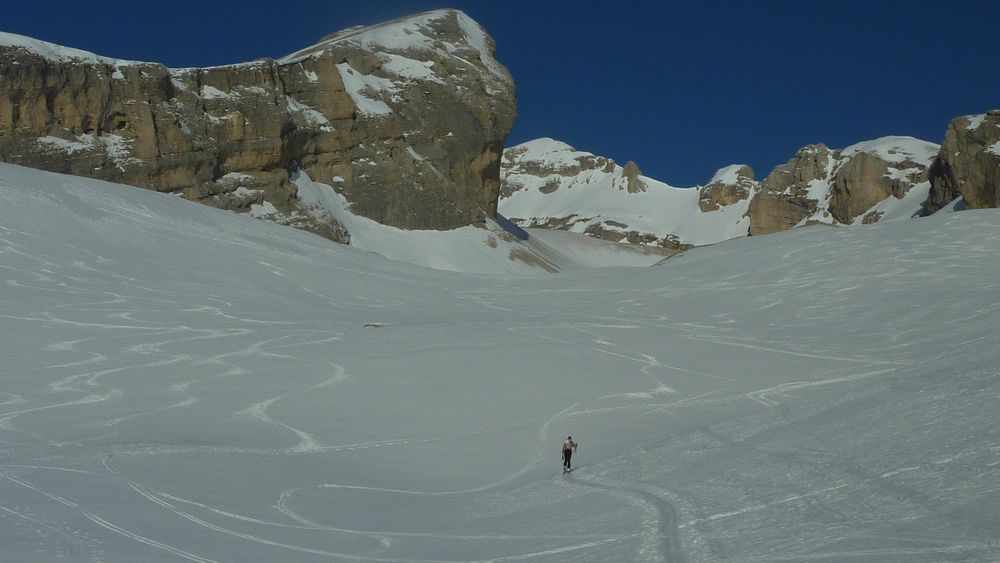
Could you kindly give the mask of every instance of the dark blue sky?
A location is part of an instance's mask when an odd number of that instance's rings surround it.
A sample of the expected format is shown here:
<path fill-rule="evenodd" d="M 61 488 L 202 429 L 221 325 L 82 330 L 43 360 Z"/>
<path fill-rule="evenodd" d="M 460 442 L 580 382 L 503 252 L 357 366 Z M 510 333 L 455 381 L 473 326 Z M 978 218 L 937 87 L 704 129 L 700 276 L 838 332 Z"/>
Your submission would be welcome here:
<path fill-rule="evenodd" d="M 543 136 L 555 137 L 583 150 L 625 161 L 634 159 L 646 175 L 680 186 L 706 182 L 718 167 L 737 162 L 751 165 L 760 179 L 806 144 L 821 142 L 835 148 L 886 135 L 909 135 L 940 143 L 950 118 L 1000 106 L 1000 1 L 928 2 L 863 1 L 655 2 L 629 1 L 440 1 L 357 0 L 352 2 L 299 0 L 292 2 L 179 0 L 150 3 L 123 1 L 87 2 L 51 1 L 18 4 L 4 9 L 0 29 L 115 57 L 160 62 L 172 67 L 217 65 L 285 55 L 317 41 L 323 35 L 353 25 L 370 24 L 442 6 L 460 8 L 482 24 L 497 41 L 497 58 L 509 68 L 518 87 L 518 118 L 507 145 Z"/>

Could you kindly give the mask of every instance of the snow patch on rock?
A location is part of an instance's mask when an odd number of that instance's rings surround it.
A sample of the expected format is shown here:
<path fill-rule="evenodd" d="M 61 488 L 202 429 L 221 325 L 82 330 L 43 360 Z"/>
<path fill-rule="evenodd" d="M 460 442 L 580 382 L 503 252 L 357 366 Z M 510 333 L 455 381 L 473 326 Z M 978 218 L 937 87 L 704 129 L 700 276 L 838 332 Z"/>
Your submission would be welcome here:
<path fill-rule="evenodd" d="M 350 66 L 347 62 L 336 64 L 348 94 L 354 102 L 360 112 L 371 116 L 387 115 L 393 113 L 392 109 L 384 102 L 372 96 L 380 92 L 393 92 L 393 84 L 390 80 L 369 75 L 362 74 Z"/>
<path fill-rule="evenodd" d="M 298 101 L 291 97 L 286 95 L 285 97 L 286 105 L 290 111 L 301 114 L 308 124 L 318 126 L 322 131 L 332 132 L 334 130 L 328 118 L 320 112 Z"/>
<path fill-rule="evenodd" d="M 36 139 L 39 144 L 55 150 L 59 150 L 71 154 L 90 149 L 94 147 L 93 143 L 83 142 L 79 140 L 73 141 L 66 140 L 58 137 L 51 136 L 47 136 Z"/>
<path fill-rule="evenodd" d="M 103 150 L 114 164 L 123 171 L 126 166 L 133 165 L 139 165 L 143 163 L 140 159 L 134 157 L 132 151 L 134 140 L 115 134 L 106 133 L 99 135 L 90 134 L 78 135 L 73 141 L 51 136 L 42 137 L 35 140 L 38 144 L 50 149 L 62 151 L 68 154 L 99 148 Z"/>
<path fill-rule="evenodd" d="M 743 169 L 747 165 L 739 164 L 734 164 L 721 168 L 716 172 L 708 183 L 710 184 L 719 183 L 727 185 L 736 185 L 740 178 L 739 171 Z"/>
<path fill-rule="evenodd" d="M 279 215 L 279 211 L 274 206 L 271 202 L 265 201 L 260 204 L 252 204 L 249 213 L 249 216 L 260 219 L 264 219 Z"/>
<path fill-rule="evenodd" d="M 234 99 L 237 95 L 233 93 L 224 92 L 214 86 L 208 85 L 203 85 L 200 90 L 200 97 L 204 99 Z"/>
<path fill-rule="evenodd" d="M 846 159 L 858 153 L 864 152 L 872 154 L 889 163 L 901 163 L 907 161 L 911 161 L 928 167 L 937 155 L 941 145 L 906 136 L 887 136 L 873 140 L 866 141 L 849 146 L 840 151 L 841 157 Z"/>
<path fill-rule="evenodd" d="M 986 113 L 982 114 L 964 116 L 967 121 L 966 129 L 973 130 L 978 129 L 982 124 L 986 117 Z"/>
<path fill-rule="evenodd" d="M 389 73 L 407 80 L 426 81 L 433 82 L 439 84 L 445 84 L 444 80 L 434 73 L 433 68 L 434 64 L 433 61 L 422 61 L 396 54 L 390 53 L 380 53 L 379 58 L 382 64 L 382 69 Z"/>

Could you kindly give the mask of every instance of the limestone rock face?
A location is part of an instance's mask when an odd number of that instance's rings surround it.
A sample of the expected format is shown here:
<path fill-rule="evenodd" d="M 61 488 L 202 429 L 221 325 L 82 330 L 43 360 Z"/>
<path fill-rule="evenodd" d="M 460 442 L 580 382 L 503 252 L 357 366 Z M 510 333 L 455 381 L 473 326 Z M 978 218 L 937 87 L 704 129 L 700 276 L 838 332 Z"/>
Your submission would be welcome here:
<path fill-rule="evenodd" d="M 1000 110 L 993 110 L 984 114 L 957 118 L 950 123 L 939 153 L 929 172 L 930 190 L 925 206 L 928 213 L 933 213 L 959 197 L 963 197 L 966 209 L 1000 207 Z"/>
<path fill-rule="evenodd" d="M 809 189 L 812 182 L 829 176 L 830 152 L 826 146 L 820 144 L 804 147 L 786 164 L 776 167 L 762 183 L 759 193 L 754 197 L 749 206 L 748 213 L 750 220 L 749 235 L 765 234 L 790 229 L 815 211 L 818 201 L 811 196 Z"/>
<path fill-rule="evenodd" d="M 839 224 L 869 223 L 877 221 L 886 214 L 885 208 L 900 208 L 891 202 L 917 197 L 922 201 L 928 188 L 927 171 L 939 146 L 909 137 L 885 137 L 833 151 L 822 145 L 811 145 L 799 150 L 789 162 L 775 168 L 763 182 L 748 208 L 751 235 L 767 234 L 810 223 Z M 919 206 L 912 206 L 912 213 L 918 212 Z"/>
<path fill-rule="evenodd" d="M 759 189 L 759 185 L 754 178 L 754 171 L 747 165 L 732 165 L 719 170 L 707 185 L 703 186 L 700 190 L 698 206 L 701 212 L 709 212 L 747 200 Z"/>
<path fill-rule="evenodd" d="M 853 155 L 841 155 L 845 159 L 836 172 L 832 181 L 829 202 L 829 210 L 834 219 L 841 224 L 853 224 L 859 216 L 866 215 L 868 223 L 877 221 L 876 215 L 881 216 L 879 211 L 872 208 L 891 197 L 897 200 L 903 199 L 912 187 L 919 186 L 927 190 L 927 172 L 933 145 L 928 143 L 921 152 L 907 153 L 899 149 L 888 155 L 859 150 Z"/>
<path fill-rule="evenodd" d="M 0 34 L 0 161 L 175 193 L 213 206 L 253 213 L 342 240 L 348 236 L 324 214 L 315 214 L 299 200 L 288 173 L 300 168 L 313 180 L 330 184 L 346 199 L 352 212 L 385 224 L 410 229 L 447 229 L 479 222 L 497 211 L 501 151 L 515 114 L 513 83 L 506 69 L 493 58 L 493 40 L 461 11 L 439 10 L 368 28 L 356 28 L 326 37 L 320 43 L 284 58 L 202 69 L 170 69 L 158 64 L 115 60 L 10 34 Z"/>

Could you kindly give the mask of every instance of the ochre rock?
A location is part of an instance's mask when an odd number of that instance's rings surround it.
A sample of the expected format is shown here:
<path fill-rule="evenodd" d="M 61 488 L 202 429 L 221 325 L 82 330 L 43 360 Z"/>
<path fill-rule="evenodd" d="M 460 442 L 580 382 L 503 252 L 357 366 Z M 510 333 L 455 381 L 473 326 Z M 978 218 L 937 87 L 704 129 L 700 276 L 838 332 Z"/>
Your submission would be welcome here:
<path fill-rule="evenodd" d="M 950 123 L 938 156 L 928 172 L 931 188 L 925 206 L 926 213 L 934 213 L 958 197 L 963 197 L 965 208 L 970 209 L 1000 207 L 1000 110 L 992 110 L 983 115 L 959 117 Z"/>
<path fill-rule="evenodd" d="M 830 150 L 823 144 L 805 146 L 786 164 L 776 167 L 762 183 L 760 189 L 751 201 L 747 214 L 751 220 L 749 234 L 757 235 L 786 230 L 795 226 L 815 211 L 817 200 L 810 198 L 809 188 L 812 181 L 828 177 L 830 170 Z"/>
<path fill-rule="evenodd" d="M 898 163 L 890 163 L 871 153 L 860 152 L 845 161 L 837 170 L 832 180 L 829 210 L 836 221 L 843 224 L 851 224 L 858 216 L 866 213 L 875 205 L 889 197 L 902 198 L 911 186 L 926 180 L 926 164 L 910 161 Z M 892 174 L 892 170 L 912 170 L 909 175 Z"/>
<path fill-rule="evenodd" d="M 754 171 L 747 165 L 733 165 L 732 166 L 721 169 L 711 181 L 700 189 L 698 206 L 700 211 L 704 213 L 711 212 L 747 199 L 757 191 L 759 185 L 755 180 Z"/>
<path fill-rule="evenodd" d="M 885 213 L 874 208 L 889 198 L 901 199 L 914 187 L 920 185 L 927 189 L 927 171 L 939 147 L 935 144 L 908 137 L 884 137 L 879 139 L 859 143 L 843 149 L 831 150 L 823 145 L 810 145 L 799 150 L 791 161 L 775 168 L 765 180 L 751 202 L 747 213 L 751 221 L 749 234 L 756 235 L 786 230 L 800 225 L 816 223 L 839 225 L 876 222 Z"/>
<path fill-rule="evenodd" d="M 493 40 L 462 11 L 439 10 L 364 29 L 353 29 L 326 37 L 320 43 L 279 60 L 264 59 L 248 63 L 200 69 L 170 69 L 158 64 L 121 61 L 6 34 L 0 45 L 0 161 L 175 193 L 217 207 L 243 211 L 267 201 L 281 212 L 275 219 L 343 240 L 345 235 L 327 214 L 314 214 L 297 199 L 297 187 L 289 181 L 289 173 L 300 168 L 314 180 L 332 185 L 346 198 L 351 211 L 388 225 L 410 229 L 448 229 L 479 222 L 496 212 L 501 152 L 515 114 L 513 83 L 506 69 L 493 59 Z M 384 41 L 383 37 L 408 37 L 408 42 Z"/>
<path fill-rule="evenodd" d="M 638 166 L 635 162 L 630 160 L 625 165 L 623 168 L 622 174 L 626 181 L 626 190 L 631 193 L 645 192 L 647 188 L 646 184 L 642 181 L 640 177 L 642 173 Z"/>

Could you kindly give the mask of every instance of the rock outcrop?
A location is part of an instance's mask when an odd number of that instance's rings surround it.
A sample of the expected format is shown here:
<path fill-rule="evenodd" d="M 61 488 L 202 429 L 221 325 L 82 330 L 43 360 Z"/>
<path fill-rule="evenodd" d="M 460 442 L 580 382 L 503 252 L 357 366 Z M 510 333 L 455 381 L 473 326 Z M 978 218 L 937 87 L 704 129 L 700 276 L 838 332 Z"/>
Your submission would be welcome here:
<path fill-rule="evenodd" d="M 939 149 L 937 145 L 909 137 L 885 137 L 834 151 L 821 144 L 804 147 L 788 162 L 775 168 L 761 184 L 748 209 L 751 235 L 767 234 L 811 223 L 848 224 L 877 221 L 884 212 L 879 206 L 888 206 L 887 199 L 899 200 L 916 195 L 922 200 L 928 188 L 927 170 Z"/>
<path fill-rule="evenodd" d="M 720 169 L 706 185 L 700 189 L 698 206 L 701 212 L 706 213 L 747 200 L 759 189 L 759 184 L 755 180 L 754 172 L 749 166 L 736 164 Z"/>
<path fill-rule="evenodd" d="M 913 170 L 909 175 L 894 174 L 900 169 L 890 170 L 891 164 L 871 153 L 860 152 L 855 156 L 847 160 L 837 171 L 831 184 L 831 192 L 829 200 L 829 211 L 833 218 L 840 224 L 851 224 L 859 216 L 890 196 L 900 200 L 911 187 L 926 180 L 926 164 L 906 161 L 904 170 Z"/>
<path fill-rule="evenodd" d="M 790 161 L 775 168 L 767 178 L 762 182 L 760 191 L 751 201 L 748 211 L 751 235 L 765 234 L 789 229 L 795 226 L 815 211 L 819 200 L 808 191 L 813 182 L 829 176 L 830 152 L 826 146 L 819 144 L 805 147 L 799 150 Z"/>
<path fill-rule="evenodd" d="M 930 190 L 925 206 L 927 213 L 933 213 L 959 197 L 963 197 L 965 209 L 1000 207 L 1000 110 L 992 110 L 985 114 L 961 117 L 949 123 L 944 142 L 936 159 L 929 171 Z"/>
<path fill-rule="evenodd" d="M 860 224 L 919 215 L 928 190 L 927 171 L 940 146 L 910 137 L 886 137 L 832 150 L 821 144 L 802 147 L 788 163 L 776 167 L 763 182 L 757 182 L 751 167 L 737 164 L 721 168 L 704 187 L 677 188 L 641 175 L 633 162 L 622 168 L 609 159 L 580 151 L 552 139 L 540 139 L 506 149 L 503 160 L 500 212 L 520 226 L 569 230 L 615 241 L 678 248 L 708 244 L 740 236 L 765 234 L 816 223 L 835 225 Z"/>
<path fill-rule="evenodd" d="M 479 222 L 496 211 L 501 153 L 515 114 L 513 83 L 506 69 L 493 58 L 493 41 L 479 26 L 460 11 L 442 9 L 368 28 L 356 28 L 329 36 L 313 46 L 280 59 L 200 69 L 170 69 L 158 64 L 111 59 L 10 34 L 0 34 L 0 161 L 101 179 L 184 195 L 190 199 L 234 211 L 252 211 L 344 241 L 347 235 L 336 225 L 317 218 L 298 200 L 296 186 L 289 182 L 289 172 L 301 167 L 314 180 L 332 184 L 350 203 L 352 212 L 385 224 L 410 229 L 447 229 Z"/>
<path fill-rule="evenodd" d="M 728 186 L 729 176 L 723 175 L 710 193 L 718 192 L 718 205 L 706 212 L 699 209 L 700 190 L 674 187 L 644 176 L 633 161 L 621 166 L 608 158 L 577 150 L 562 142 L 544 138 L 508 148 L 503 156 L 500 212 L 521 227 L 558 229 L 581 233 L 608 240 L 677 250 L 747 235 L 748 222 L 744 217 L 747 199 L 725 203 L 723 192 L 731 190 L 734 194 L 746 186 L 745 179 L 733 173 L 734 186 Z"/>
<path fill-rule="evenodd" d="M 622 170 L 622 174 L 626 181 L 626 190 L 631 193 L 645 192 L 647 188 L 646 184 L 642 181 L 640 177 L 642 173 L 638 166 L 635 162 L 630 160 L 625 165 Z"/>

